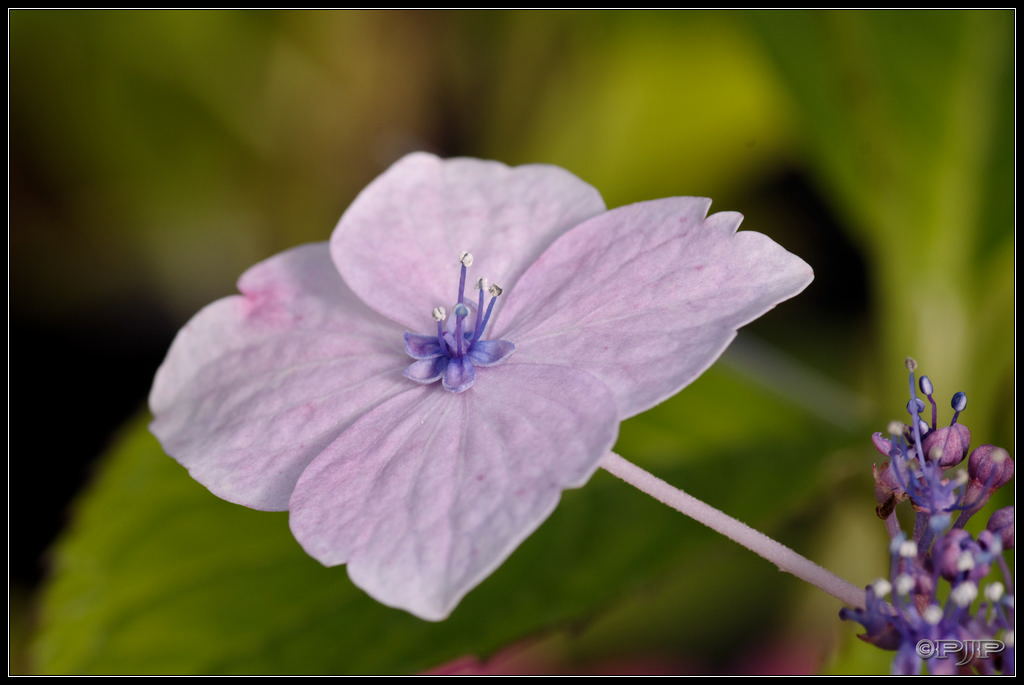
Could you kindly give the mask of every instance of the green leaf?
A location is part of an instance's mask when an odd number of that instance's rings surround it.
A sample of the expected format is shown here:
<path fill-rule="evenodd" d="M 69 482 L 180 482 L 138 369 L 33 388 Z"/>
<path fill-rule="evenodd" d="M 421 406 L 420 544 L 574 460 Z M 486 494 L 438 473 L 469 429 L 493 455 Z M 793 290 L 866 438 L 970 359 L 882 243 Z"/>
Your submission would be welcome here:
<path fill-rule="evenodd" d="M 375 603 L 350 583 L 343 568 L 325 568 L 304 554 L 289 533 L 286 514 L 253 511 L 216 499 L 166 456 L 141 420 L 131 424 L 74 510 L 73 523 L 53 554 L 53 573 L 41 601 L 41 621 L 32 649 L 34 671 L 45 674 L 304 674 L 413 673 L 435 668 L 467 654 L 485 658 L 506 646 L 576 628 L 563 657 L 592 660 L 615 652 L 693 651 L 703 659 L 723 658 L 737 646 L 735 616 L 717 610 L 723 603 L 742 602 L 748 611 L 747 630 L 772 620 L 788 592 L 800 590 L 800 583 L 738 547 L 601 471 L 583 489 L 566 492 L 558 510 L 494 575 L 472 592 L 445 623 L 428 623 Z M 771 533 L 779 531 L 799 543 L 810 530 L 800 518 L 805 503 L 821 497 L 820 433 L 811 426 L 799 445 L 766 433 L 736 442 L 709 434 L 690 443 L 701 450 L 672 465 L 630 434 L 644 434 L 647 421 L 683 420 L 697 403 L 717 412 L 726 426 L 759 407 L 766 420 L 792 426 L 798 412 L 744 382 L 728 369 L 715 367 L 691 389 L 625 428 L 618 450 L 656 465 L 656 473 Z"/>
<path fill-rule="evenodd" d="M 900 406 L 906 397 L 898 366 L 906 356 L 914 356 L 945 396 L 962 389 L 972 398 L 972 430 L 985 432 L 1012 417 L 1013 321 L 1013 266 L 1006 256 L 1012 252 L 1015 187 L 1012 164 L 1014 132 L 1013 11 L 910 11 L 762 11 L 749 14 L 789 89 L 802 123 L 807 161 L 820 188 L 839 211 L 868 257 L 876 318 L 879 396 L 889 406 Z M 994 439 L 1009 441 L 1009 432 Z"/>

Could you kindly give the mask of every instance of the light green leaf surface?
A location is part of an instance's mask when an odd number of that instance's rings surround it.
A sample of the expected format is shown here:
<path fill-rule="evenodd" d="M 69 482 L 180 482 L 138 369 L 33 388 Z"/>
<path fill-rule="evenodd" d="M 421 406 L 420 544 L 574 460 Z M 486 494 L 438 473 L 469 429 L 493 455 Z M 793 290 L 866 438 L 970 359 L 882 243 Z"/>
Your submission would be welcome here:
<path fill-rule="evenodd" d="M 1008 261 L 1014 238 L 1013 12 L 1009 11 L 766 11 L 749 14 L 775 61 L 799 112 L 807 156 L 820 190 L 828 197 L 868 256 L 878 343 L 876 369 L 885 402 L 895 405 L 906 396 L 896 369 L 905 356 L 914 356 L 942 388 L 965 389 L 971 397 L 975 428 L 996 426 L 1009 416 L 1013 362 L 1013 265 Z"/>

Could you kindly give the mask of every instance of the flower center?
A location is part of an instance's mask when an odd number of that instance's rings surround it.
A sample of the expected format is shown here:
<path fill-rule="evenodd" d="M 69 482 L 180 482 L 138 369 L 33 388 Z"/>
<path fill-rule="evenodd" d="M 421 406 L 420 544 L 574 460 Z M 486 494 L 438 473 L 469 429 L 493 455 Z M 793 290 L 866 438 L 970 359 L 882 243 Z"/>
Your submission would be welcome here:
<path fill-rule="evenodd" d="M 515 349 L 513 343 L 503 340 L 484 340 L 483 335 L 497 299 L 503 290 L 495 284 L 488 286 L 484 278 L 477 280 L 476 287 L 479 292 L 475 305 L 464 296 L 468 270 L 474 261 L 471 253 L 463 252 L 459 258 L 461 267 L 457 298 L 450 318 L 444 306 L 434 307 L 432 315 L 437 325 L 436 335 L 423 335 L 405 332 L 405 350 L 415 361 L 402 372 L 408 379 L 428 385 L 441 379 L 445 391 L 463 392 L 472 386 L 476 378 L 476 367 L 494 366 L 504 361 Z M 492 296 L 484 311 L 485 291 Z M 475 315 L 470 325 L 469 320 L 473 313 L 475 307 Z"/>

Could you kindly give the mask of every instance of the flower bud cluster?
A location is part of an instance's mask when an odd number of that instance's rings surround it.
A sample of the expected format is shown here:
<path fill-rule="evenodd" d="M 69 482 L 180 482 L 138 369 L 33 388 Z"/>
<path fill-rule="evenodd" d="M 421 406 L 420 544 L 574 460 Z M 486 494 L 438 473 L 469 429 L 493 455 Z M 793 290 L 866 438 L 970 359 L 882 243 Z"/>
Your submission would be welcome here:
<path fill-rule="evenodd" d="M 947 426 L 938 426 L 932 381 L 923 375 L 915 385 L 916 362 L 908 360 L 910 379 L 909 423 L 890 423 L 887 437 L 877 432 L 871 442 L 889 461 L 873 467 L 878 516 L 884 520 L 890 537 L 890 575 L 868 586 L 866 607 L 840 611 L 841 619 L 859 622 L 867 631 L 859 636 L 873 645 L 898 652 L 892 666 L 895 674 L 919 674 L 923 665 L 932 675 L 968 672 L 1013 674 L 1014 667 L 1014 609 L 1013 578 L 1003 553 L 1014 548 L 1014 506 L 1003 507 L 991 515 L 985 528 L 975 536 L 964 527 L 1013 476 L 1013 461 L 1005 449 L 985 444 L 970 450 L 971 432 L 958 419 L 966 407 L 966 395 L 960 391 L 952 397 L 953 421 Z M 897 515 L 897 505 L 908 500 L 914 516 L 912 536 L 904 533 Z M 930 421 L 922 417 L 928 406 L 917 394 L 918 387 L 931 407 Z M 1002 582 L 990 577 L 996 567 L 1003 576 Z"/>

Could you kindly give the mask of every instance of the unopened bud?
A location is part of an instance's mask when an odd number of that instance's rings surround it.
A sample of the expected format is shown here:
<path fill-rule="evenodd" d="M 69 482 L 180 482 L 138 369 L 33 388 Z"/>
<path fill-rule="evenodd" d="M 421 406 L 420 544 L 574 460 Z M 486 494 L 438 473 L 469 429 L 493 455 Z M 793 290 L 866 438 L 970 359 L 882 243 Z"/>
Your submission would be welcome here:
<path fill-rule="evenodd" d="M 988 522 L 986 529 L 999 536 L 1003 549 L 1014 549 L 1015 527 L 1015 507 L 1011 505 L 1000 509 L 993 513 Z"/>
<path fill-rule="evenodd" d="M 970 439 L 970 430 L 962 424 L 953 424 L 955 425 L 940 428 L 928 434 L 923 441 L 922 447 L 926 457 L 929 461 L 936 462 L 944 469 L 950 468 L 960 463 L 967 455 Z"/>

